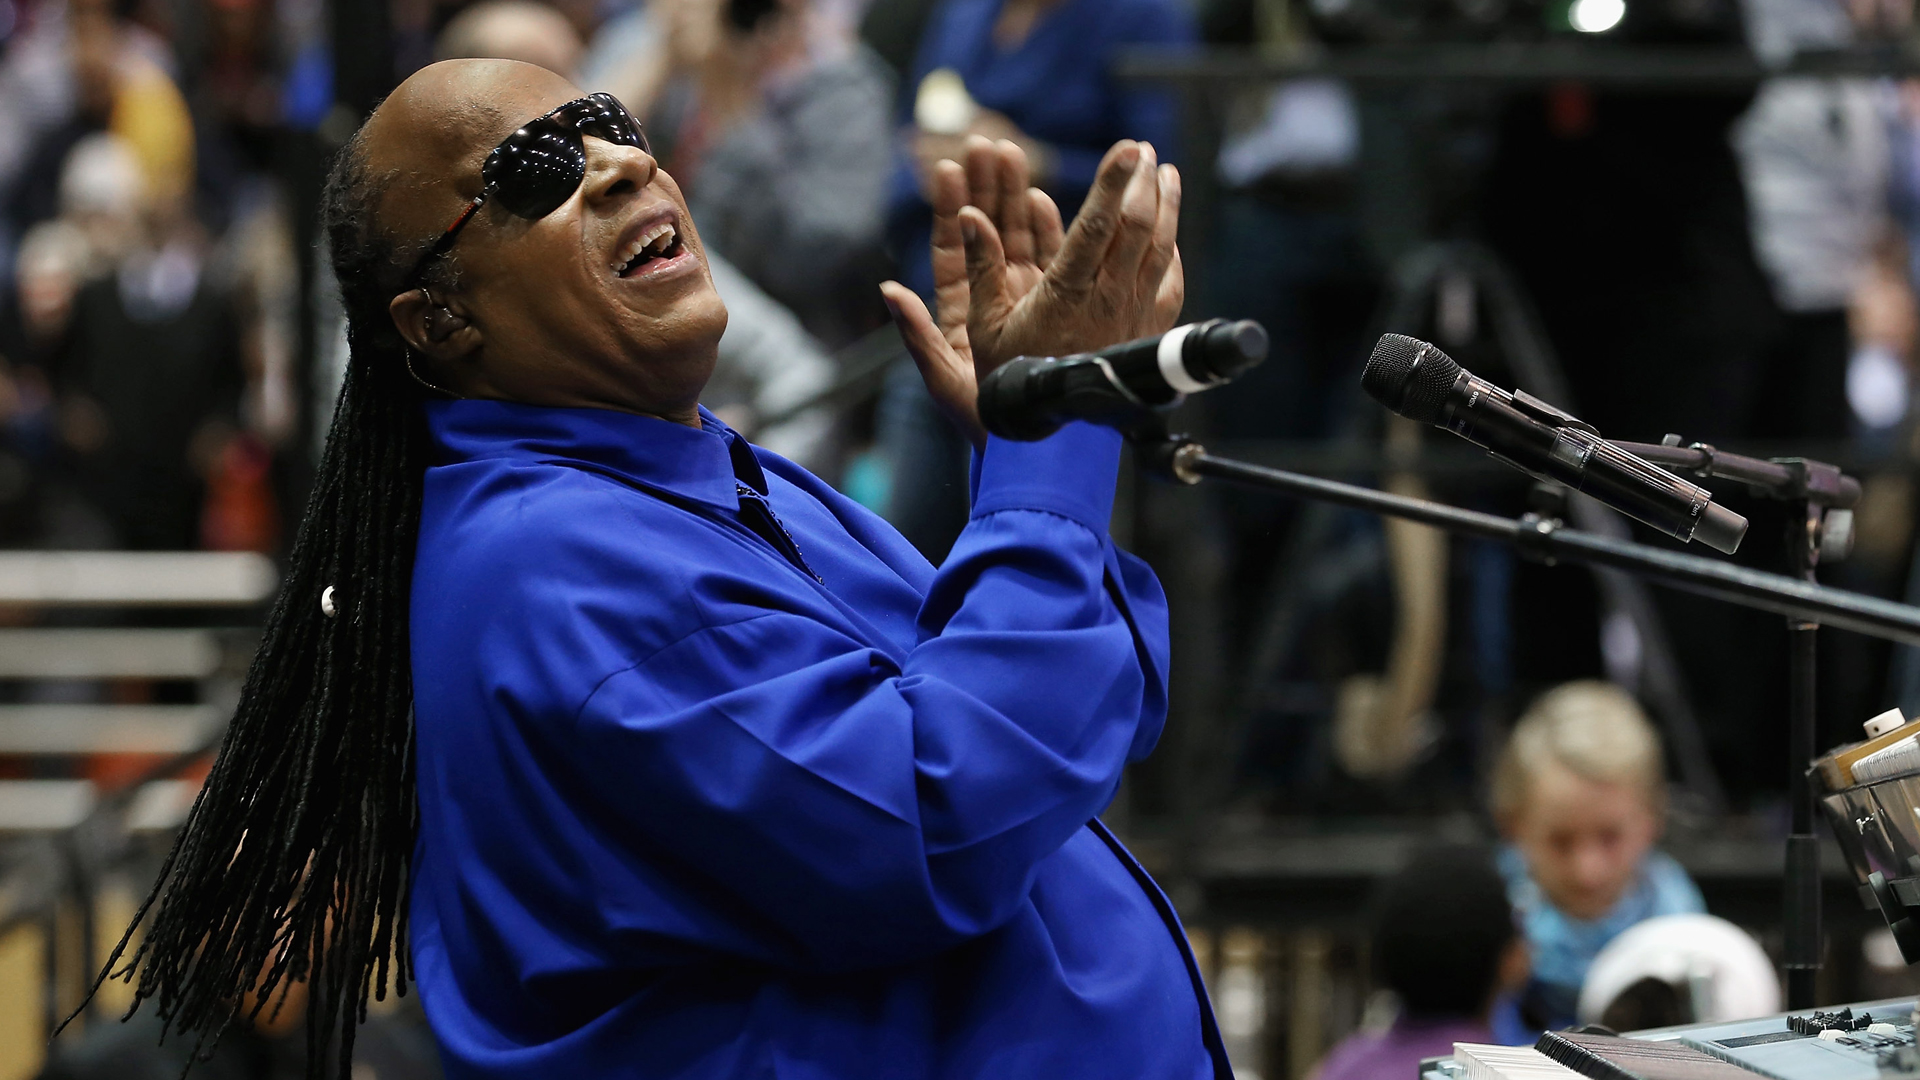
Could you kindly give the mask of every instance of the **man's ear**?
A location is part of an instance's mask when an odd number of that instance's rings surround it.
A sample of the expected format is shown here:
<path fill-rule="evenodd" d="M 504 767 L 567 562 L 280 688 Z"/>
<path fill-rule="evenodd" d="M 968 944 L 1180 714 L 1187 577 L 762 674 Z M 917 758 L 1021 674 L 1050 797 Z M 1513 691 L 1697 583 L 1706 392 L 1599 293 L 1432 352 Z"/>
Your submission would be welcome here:
<path fill-rule="evenodd" d="M 427 288 L 416 288 L 395 296 L 390 302 L 389 314 L 397 330 L 415 352 L 435 360 L 446 361 L 458 360 L 476 351 L 484 341 L 481 331 L 472 323 L 459 295 L 433 296 Z"/>

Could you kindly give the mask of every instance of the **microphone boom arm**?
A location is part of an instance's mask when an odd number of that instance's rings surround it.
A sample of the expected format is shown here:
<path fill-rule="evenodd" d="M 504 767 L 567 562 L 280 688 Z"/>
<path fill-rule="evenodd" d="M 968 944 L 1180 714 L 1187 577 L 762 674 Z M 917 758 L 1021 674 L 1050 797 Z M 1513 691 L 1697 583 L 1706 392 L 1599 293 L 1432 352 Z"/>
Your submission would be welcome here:
<path fill-rule="evenodd" d="M 1892 641 L 1920 646 L 1920 608 L 1684 553 L 1567 528 L 1558 521 L 1534 516 L 1508 518 L 1212 455 L 1188 437 L 1155 432 L 1133 436 L 1141 463 L 1152 472 L 1192 485 L 1209 478 L 1401 518 L 1453 532 L 1508 542 L 1532 559 L 1547 563 L 1566 562 L 1617 569 L 1669 586 L 1741 606 L 1821 623 Z"/>

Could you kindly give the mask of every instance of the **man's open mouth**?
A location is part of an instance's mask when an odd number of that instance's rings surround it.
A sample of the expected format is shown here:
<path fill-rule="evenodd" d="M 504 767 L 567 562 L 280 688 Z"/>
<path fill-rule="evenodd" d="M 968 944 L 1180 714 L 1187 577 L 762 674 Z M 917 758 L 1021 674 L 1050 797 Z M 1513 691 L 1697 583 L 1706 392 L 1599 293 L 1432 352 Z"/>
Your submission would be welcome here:
<path fill-rule="evenodd" d="M 670 260 L 683 252 L 684 246 L 677 229 L 671 221 L 662 220 L 642 231 L 619 255 L 618 260 L 610 266 L 616 276 L 626 278 L 640 272 L 652 262 Z"/>

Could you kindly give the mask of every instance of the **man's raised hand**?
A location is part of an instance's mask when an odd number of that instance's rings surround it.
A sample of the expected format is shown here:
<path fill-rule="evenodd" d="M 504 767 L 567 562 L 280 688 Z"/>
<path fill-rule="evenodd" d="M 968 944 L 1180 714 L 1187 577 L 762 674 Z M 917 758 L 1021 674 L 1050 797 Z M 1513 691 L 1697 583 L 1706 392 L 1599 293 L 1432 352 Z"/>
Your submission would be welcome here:
<path fill-rule="evenodd" d="M 1180 187 L 1176 169 L 1158 164 L 1151 145 L 1122 141 L 1102 161 L 1094 186 L 1071 229 L 1063 231 L 1058 208 L 1046 194 L 1030 186 L 1026 155 L 1015 143 L 970 139 L 966 164 L 940 161 L 931 177 L 932 229 L 931 256 L 938 321 L 913 291 L 889 281 L 881 289 L 933 399 L 979 447 L 986 439 L 976 411 L 977 381 L 1013 356 L 1080 353 L 1165 330 L 1173 326 L 1184 301 L 1184 278 L 1176 243 Z"/>
<path fill-rule="evenodd" d="M 1080 213 L 1061 239 L 1058 213 L 1043 193 L 1025 200 L 1007 197 L 1007 187 L 1016 179 L 1025 188 L 1024 159 L 1003 151 L 995 155 L 1000 172 L 988 207 L 978 201 L 987 179 L 970 153 L 969 180 L 976 199 L 959 212 L 970 292 L 968 329 L 973 365 L 980 376 L 1018 355 L 1061 355 L 1089 351 L 1171 328 L 1184 302 L 1184 275 L 1176 244 L 1181 181 L 1173 165 L 1159 165 L 1151 144 L 1122 141 L 1107 152 Z M 1051 211 L 1051 237 L 1044 218 Z"/>

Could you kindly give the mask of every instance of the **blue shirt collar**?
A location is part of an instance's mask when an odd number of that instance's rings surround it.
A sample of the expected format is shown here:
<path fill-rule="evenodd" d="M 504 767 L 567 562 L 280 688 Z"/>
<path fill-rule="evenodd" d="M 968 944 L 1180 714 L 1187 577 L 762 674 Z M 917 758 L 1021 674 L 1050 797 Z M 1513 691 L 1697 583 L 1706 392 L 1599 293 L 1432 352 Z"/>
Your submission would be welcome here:
<path fill-rule="evenodd" d="M 436 464 L 485 459 L 505 459 L 574 465 L 613 474 L 641 485 L 729 512 L 739 510 L 739 483 L 765 496 L 768 483 L 746 440 L 701 407 L 699 429 L 650 416 L 594 408 L 559 408 L 483 399 L 436 400 L 424 402 L 426 420 L 437 449 Z"/>

